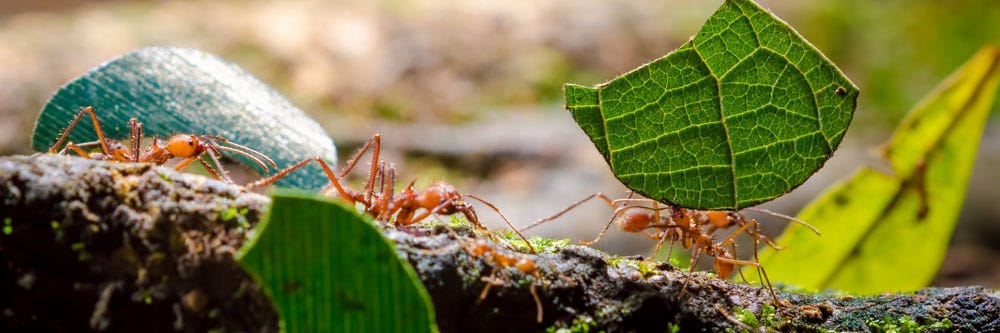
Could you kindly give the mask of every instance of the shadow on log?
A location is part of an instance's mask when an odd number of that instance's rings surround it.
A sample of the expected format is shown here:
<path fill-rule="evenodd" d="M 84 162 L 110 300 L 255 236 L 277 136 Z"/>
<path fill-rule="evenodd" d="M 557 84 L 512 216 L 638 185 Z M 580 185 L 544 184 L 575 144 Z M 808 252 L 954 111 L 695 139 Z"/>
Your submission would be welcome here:
<path fill-rule="evenodd" d="M 199 176 L 146 165 L 97 162 L 79 158 L 41 154 L 0 158 L 0 216 L 3 220 L 3 233 L 0 237 L 0 296 L 0 331 L 211 331 L 277 331 L 277 314 L 258 287 L 231 257 L 270 203 L 267 197 Z M 473 256 L 465 245 L 475 234 L 466 229 L 451 233 L 440 227 L 388 229 L 385 235 L 397 243 L 397 251 L 413 265 L 432 297 L 441 331 L 540 331 L 554 327 L 612 331 L 716 331 L 747 328 L 735 320 L 737 313 L 750 311 L 768 325 L 762 329 L 789 331 L 869 331 L 876 321 L 907 317 L 931 330 L 1000 331 L 1000 293 L 982 287 L 928 288 L 914 293 L 858 297 L 839 295 L 781 292 L 774 317 L 760 318 L 762 309 L 775 301 L 766 289 L 718 279 L 709 274 L 681 272 L 664 263 L 651 268 L 630 259 L 613 259 L 588 247 L 572 246 L 533 256 L 541 278 L 527 276 L 512 267 L 498 269 L 480 256 Z M 539 324 L 532 286 L 536 289 L 543 308 L 543 320 Z M 514 252 L 494 244 L 496 251 Z M 488 280 L 495 284 L 484 294 Z"/>

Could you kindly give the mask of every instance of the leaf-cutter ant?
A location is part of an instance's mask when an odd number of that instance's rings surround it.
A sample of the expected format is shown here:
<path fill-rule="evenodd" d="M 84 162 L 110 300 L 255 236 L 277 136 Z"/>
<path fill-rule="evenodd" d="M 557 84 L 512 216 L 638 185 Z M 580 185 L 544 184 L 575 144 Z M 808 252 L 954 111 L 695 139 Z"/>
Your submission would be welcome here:
<path fill-rule="evenodd" d="M 550 216 L 541 219 L 519 230 L 524 231 L 557 218 L 591 199 L 599 198 L 614 209 L 614 214 L 595 239 L 583 243 L 590 246 L 601 239 L 613 223 L 617 221 L 623 231 L 635 233 L 643 233 L 648 237 L 658 241 L 653 253 L 657 253 L 662 244 L 669 240 L 672 248 L 674 244 L 680 243 L 682 247 L 691 251 L 691 264 L 688 269 L 693 270 L 697 260 L 703 254 L 714 258 L 712 266 L 719 277 L 726 279 L 731 275 L 736 266 L 754 266 L 776 300 L 777 298 L 763 268 L 757 258 L 757 247 L 762 242 L 776 249 L 782 248 L 761 233 L 758 222 L 737 211 L 705 211 L 684 208 L 666 204 L 650 199 L 628 197 L 621 199 L 613 200 L 601 193 L 594 193 Z M 742 260 L 737 257 L 735 237 L 744 233 L 754 239 L 754 255 L 752 260 Z M 795 218 L 761 209 L 754 209 L 802 224 L 819 234 L 818 230 L 804 222 Z M 713 239 L 717 231 L 736 226 L 736 230 L 722 240 L 717 242 Z"/>
<path fill-rule="evenodd" d="M 535 253 L 533 246 L 513 225 L 494 204 L 477 196 L 461 193 L 453 186 L 442 180 L 437 181 L 423 190 L 416 190 L 412 181 L 403 191 L 395 193 L 395 168 L 380 159 L 381 149 L 381 135 L 376 132 L 347 163 L 343 171 L 338 174 L 320 157 L 316 157 L 305 159 L 270 176 L 245 185 L 249 189 L 268 185 L 314 161 L 320 165 L 333 186 L 332 193 L 351 204 L 362 206 L 365 211 L 381 222 L 404 226 L 414 224 L 434 214 L 445 215 L 463 214 L 465 218 L 479 228 L 486 229 L 479 219 L 472 205 L 464 201 L 466 197 L 474 199 L 495 210 L 502 219 L 525 243 L 531 252 Z M 366 181 L 360 192 L 342 184 L 343 179 L 357 164 L 361 158 L 368 150 L 372 150 L 371 167 Z"/>
<path fill-rule="evenodd" d="M 174 170 L 181 171 L 197 160 L 207 170 L 212 177 L 232 184 L 232 182 L 219 159 L 222 151 L 234 153 L 248 158 L 266 172 L 270 170 L 269 165 L 277 170 L 275 162 L 265 155 L 248 147 L 230 141 L 220 136 L 210 135 L 176 134 L 172 136 L 163 143 L 154 135 L 151 145 L 144 149 L 141 148 L 143 124 L 133 117 L 129 121 L 131 145 L 127 146 L 118 141 L 106 137 L 101 127 L 99 119 L 90 105 L 81 109 L 54 144 L 48 149 L 49 153 L 65 153 L 71 151 L 83 158 L 121 162 L 164 164 L 175 158 L 182 158 L 174 166 Z M 90 115 L 98 140 L 82 143 L 67 142 L 64 148 L 63 144 L 84 115 Z M 85 149 L 94 146 L 100 146 L 100 152 L 88 153 Z M 208 156 L 212 162 L 212 166 L 201 157 Z"/>

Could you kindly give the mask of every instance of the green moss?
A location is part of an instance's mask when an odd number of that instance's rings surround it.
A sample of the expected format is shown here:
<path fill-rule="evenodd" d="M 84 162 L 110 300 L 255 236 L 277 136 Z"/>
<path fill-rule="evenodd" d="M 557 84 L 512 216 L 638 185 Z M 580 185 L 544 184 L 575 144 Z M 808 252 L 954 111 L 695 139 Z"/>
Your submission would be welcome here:
<path fill-rule="evenodd" d="M 537 253 L 553 253 L 571 244 L 570 239 L 553 239 L 535 236 L 527 238 Z M 522 239 L 512 230 L 508 230 L 498 234 L 504 241 L 512 246 L 516 251 L 523 252 L 529 252 L 529 250 Z"/>
<path fill-rule="evenodd" d="M 53 220 L 50 224 L 53 230 L 56 241 L 62 241 L 64 237 L 64 231 L 62 230 L 61 223 L 57 221 Z"/>
<path fill-rule="evenodd" d="M 244 208 L 229 207 L 229 208 L 219 210 L 219 220 L 227 223 L 231 221 L 235 220 L 236 224 L 242 228 L 247 229 L 251 227 L 246 217 L 249 212 L 249 208 L 244 207 Z"/>
<path fill-rule="evenodd" d="M 922 332 L 930 330 L 947 330 L 952 328 L 953 324 L 950 320 L 946 318 L 940 321 L 927 324 L 920 324 L 910 316 L 902 316 L 893 318 L 889 317 L 885 317 L 881 319 L 871 319 L 866 322 L 868 327 L 872 332 L 881 333 L 899 333 Z"/>
<path fill-rule="evenodd" d="M 764 304 L 761 309 L 759 317 L 748 309 L 737 307 L 733 309 L 733 314 L 736 319 L 742 323 L 755 329 L 762 329 L 765 331 L 778 331 L 778 328 L 781 324 L 782 320 L 778 314 L 775 307 L 770 304 Z"/>
<path fill-rule="evenodd" d="M 71 250 L 77 252 L 78 257 L 78 261 L 84 262 L 91 260 L 91 255 L 86 249 L 86 243 L 82 242 L 76 242 L 70 245 Z"/>
<path fill-rule="evenodd" d="M 548 328 L 545 332 L 556 333 L 568 333 L 572 332 L 577 333 L 598 332 L 594 328 L 595 325 L 597 325 L 596 321 L 592 318 L 588 316 L 579 316 L 575 318 L 569 327 L 563 327 L 553 326 Z"/>
<path fill-rule="evenodd" d="M 222 221 L 227 222 L 231 220 L 236 216 L 238 212 L 236 208 L 235 207 L 231 207 L 229 208 L 221 211 L 219 216 Z"/>
<path fill-rule="evenodd" d="M 627 257 L 617 256 L 608 256 L 608 263 L 612 266 L 625 266 L 639 271 L 642 276 L 646 277 L 657 274 L 660 272 L 655 263 L 650 261 L 635 260 Z"/>

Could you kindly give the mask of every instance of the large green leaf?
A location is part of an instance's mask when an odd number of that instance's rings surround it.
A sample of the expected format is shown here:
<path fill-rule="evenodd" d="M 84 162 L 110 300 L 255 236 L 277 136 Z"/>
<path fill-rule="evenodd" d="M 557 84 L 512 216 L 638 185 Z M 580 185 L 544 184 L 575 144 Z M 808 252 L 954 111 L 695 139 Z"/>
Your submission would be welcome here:
<path fill-rule="evenodd" d="M 606 159 L 615 175 L 630 188 L 648 197 L 686 207 L 702 209 L 737 209 L 769 201 L 799 186 L 827 160 L 840 143 L 855 110 L 858 89 L 835 66 L 788 25 L 750 0 L 726 0 L 692 40 L 666 56 L 594 88 L 569 84 L 565 87 L 567 108 Z"/>
<path fill-rule="evenodd" d="M 991 46 L 982 50 L 941 84 L 913 109 L 900 125 L 884 151 L 893 172 L 889 174 L 864 166 L 850 178 L 830 189 L 806 207 L 798 217 L 821 229 L 823 237 L 817 237 L 801 226 L 793 225 L 776 241 L 789 247 L 781 251 L 764 250 L 760 258 L 772 280 L 791 283 L 809 288 L 833 288 L 858 293 L 872 293 L 913 290 L 926 286 L 933 278 L 942 262 L 961 208 L 983 129 L 1000 79 L 1000 50 Z"/>
<path fill-rule="evenodd" d="M 429 332 L 436 331 L 433 312 L 429 297 L 412 268 L 398 257 L 393 246 L 368 219 L 357 214 L 353 208 L 315 197 L 287 192 L 279 192 L 273 196 L 273 202 L 267 218 L 257 226 L 254 238 L 241 249 L 238 258 L 261 282 L 277 305 L 286 330 L 290 332 Z"/>
<path fill-rule="evenodd" d="M 57 139 L 63 130 L 83 106 L 93 106 L 109 138 L 124 139 L 129 137 L 128 120 L 133 117 L 144 123 L 144 133 L 164 137 L 178 133 L 218 135 L 261 152 L 275 160 L 281 168 L 310 157 L 319 156 L 333 162 L 337 156 L 333 143 L 319 125 L 279 94 L 240 68 L 213 55 L 190 49 L 161 47 L 152 47 L 131 52 L 101 65 L 62 87 L 45 105 L 35 125 L 31 146 L 37 151 L 46 151 Z M 309 171 L 292 173 L 278 182 L 281 186 L 317 189 L 329 182 L 318 166 L 309 165 Z M 89 119 L 83 119 L 71 133 L 69 141 L 86 142 L 96 140 L 96 135 Z"/>

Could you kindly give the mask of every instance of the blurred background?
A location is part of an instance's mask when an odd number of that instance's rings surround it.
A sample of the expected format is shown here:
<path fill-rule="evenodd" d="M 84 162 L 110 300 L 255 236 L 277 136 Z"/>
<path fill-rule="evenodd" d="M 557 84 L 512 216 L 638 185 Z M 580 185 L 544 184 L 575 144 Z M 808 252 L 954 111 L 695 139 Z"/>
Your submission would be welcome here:
<path fill-rule="evenodd" d="M 464 191 L 488 198 L 520 227 L 557 211 L 594 191 L 621 198 L 626 192 L 562 105 L 562 83 L 597 84 L 666 54 L 690 38 L 721 1 L 692 0 L 607 2 L 598 0 L 530 1 L 297 1 L 188 1 L 4 0 L 0 6 L 0 154 L 29 154 L 30 129 L 43 103 L 64 83 L 105 61 L 142 46 L 165 45 L 198 48 L 232 61 L 271 85 L 320 122 L 337 144 L 343 161 L 377 131 L 384 135 L 385 160 L 395 162 L 403 180 L 417 179 L 420 185 L 444 178 Z M 792 1 L 759 1 L 793 26 L 838 65 L 862 90 L 854 123 L 832 161 L 800 188 L 764 207 L 791 215 L 829 184 L 865 163 L 877 164 L 873 148 L 888 138 L 892 128 L 919 98 L 986 43 L 1000 43 L 1000 11 L 992 0 L 885 0 Z M 987 127 L 966 202 L 949 254 L 935 283 L 942 286 L 976 284 L 1000 288 L 1000 188 L 1000 128 L 994 120 Z M 609 219 L 612 209 L 595 201 L 535 230 L 531 234 L 580 240 L 592 239 Z M 613 230 L 597 247 L 616 254 L 649 254 L 653 241 Z M 773 236 L 785 225 L 780 219 L 760 217 Z M 480 217 L 497 222 L 496 216 L 480 206 Z"/>

